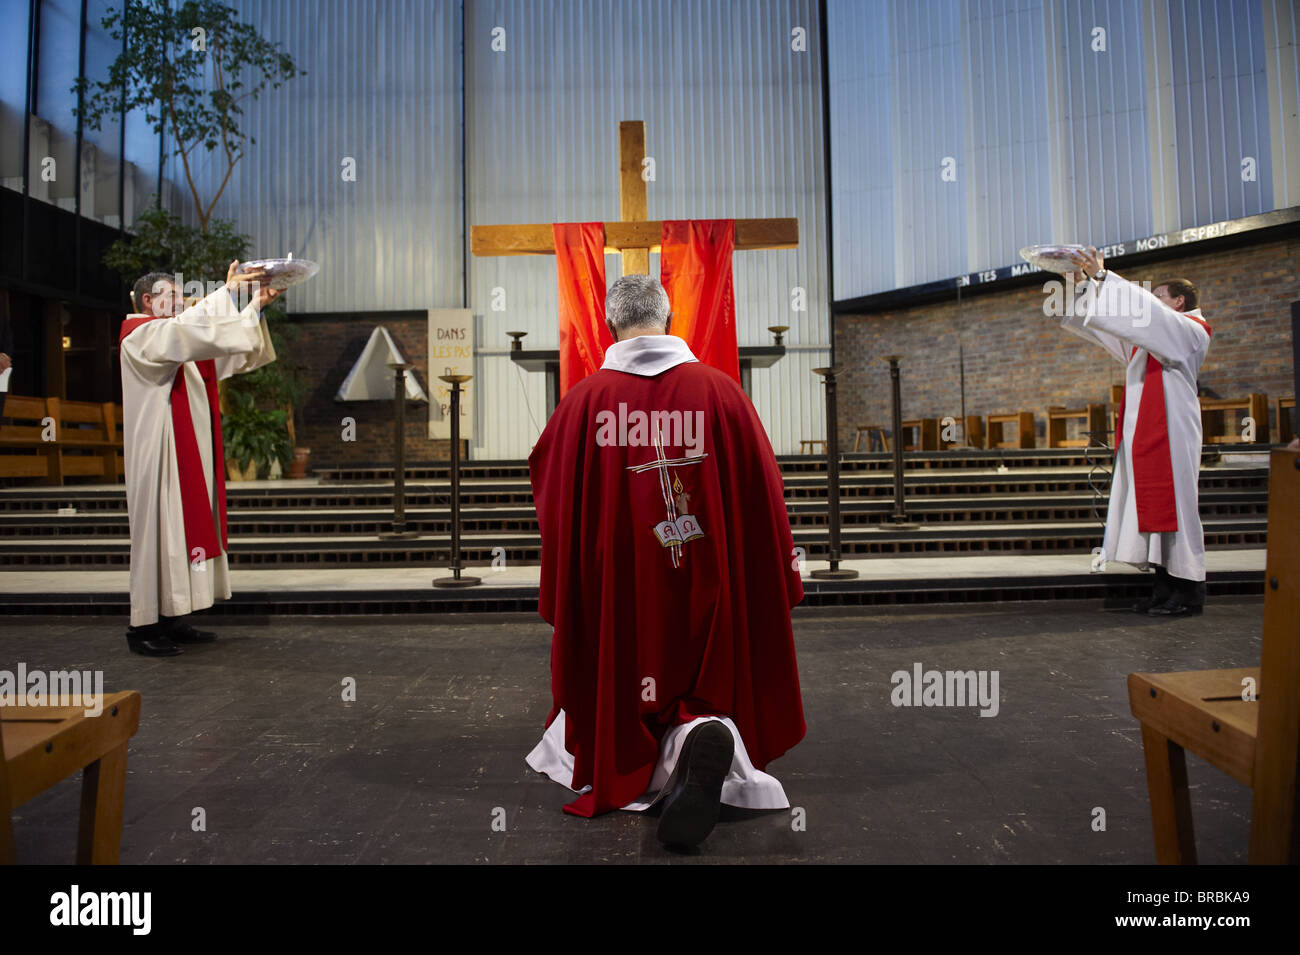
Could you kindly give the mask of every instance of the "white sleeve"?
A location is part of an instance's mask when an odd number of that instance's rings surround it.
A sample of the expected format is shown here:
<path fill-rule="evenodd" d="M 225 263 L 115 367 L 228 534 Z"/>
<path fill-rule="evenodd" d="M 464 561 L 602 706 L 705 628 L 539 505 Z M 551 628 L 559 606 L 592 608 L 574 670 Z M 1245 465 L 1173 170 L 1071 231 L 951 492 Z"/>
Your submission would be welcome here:
<path fill-rule="evenodd" d="M 1084 340 L 1098 344 L 1108 353 L 1122 364 L 1127 365 L 1132 355 L 1133 344 L 1119 336 L 1086 323 L 1085 318 L 1077 315 L 1072 307 L 1067 307 L 1065 316 L 1061 320 L 1061 326 Z"/>
<path fill-rule="evenodd" d="M 261 337 L 246 319 L 246 315 L 237 311 L 231 295 L 224 286 L 174 318 L 144 322 L 122 341 L 122 349 L 137 363 L 163 370 L 187 361 L 200 361 L 244 354 L 259 347 Z"/>
<path fill-rule="evenodd" d="M 254 348 L 247 352 L 216 358 L 215 367 L 218 380 L 223 380 L 235 375 L 253 371 L 276 360 L 277 356 L 274 350 L 265 315 L 259 316 L 255 306 L 250 304 L 241 315 L 250 338 L 256 343 Z"/>
<path fill-rule="evenodd" d="M 1174 366 L 1186 369 L 1194 376 L 1209 342 L 1209 335 L 1201 326 L 1163 303 L 1150 292 L 1111 272 L 1093 298 L 1082 326 L 1093 332 L 1115 336 L 1146 350 L 1166 367 Z"/>

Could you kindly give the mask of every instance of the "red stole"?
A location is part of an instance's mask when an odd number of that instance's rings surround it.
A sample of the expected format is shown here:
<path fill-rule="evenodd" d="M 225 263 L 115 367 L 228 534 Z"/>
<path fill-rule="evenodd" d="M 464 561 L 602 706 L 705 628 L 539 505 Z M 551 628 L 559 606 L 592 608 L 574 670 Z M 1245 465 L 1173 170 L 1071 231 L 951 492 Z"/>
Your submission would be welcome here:
<path fill-rule="evenodd" d="M 208 479 L 205 475 L 185 382 L 184 365 L 178 367 L 171 391 L 170 400 L 187 547 L 192 560 L 196 557 L 195 548 L 200 549 L 202 560 L 212 559 L 226 552 L 228 546 L 225 483 L 225 469 L 217 378 L 214 359 L 194 362 L 204 383 L 210 411 L 215 485 L 221 536 L 218 542 L 208 491 Z M 135 329 L 157 317 L 144 315 L 133 315 L 124 320 L 120 333 L 119 344 Z"/>
<path fill-rule="evenodd" d="M 1139 533 L 1177 532 L 1176 500 L 1163 380 L 1163 367 L 1155 357 L 1148 354 L 1145 376 L 1135 429 L 1131 454 L 1133 465 L 1134 490 Z M 1120 406 L 1117 427 L 1116 454 L 1123 437 L 1127 385 Z M 1211 335 L 1211 329 L 1203 319 L 1183 312 L 1183 316 L 1197 322 Z M 1129 360 L 1140 350 L 1135 345 Z"/>

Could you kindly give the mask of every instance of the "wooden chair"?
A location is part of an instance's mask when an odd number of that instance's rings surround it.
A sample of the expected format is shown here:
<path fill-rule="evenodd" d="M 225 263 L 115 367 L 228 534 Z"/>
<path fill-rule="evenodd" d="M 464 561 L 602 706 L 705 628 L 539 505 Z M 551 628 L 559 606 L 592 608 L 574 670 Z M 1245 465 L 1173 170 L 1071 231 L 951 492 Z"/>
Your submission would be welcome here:
<path fill-rule="evenodd" d="M 1089 431 L 1093 432 L 1100 438 L 1105 438 L 1103 432 L 1107 425 L 1105 404 L 1088 404 L 1084 409 L 1068 409 L 1062 406 L 1049 406 L 1047 413 L 1047 428 L 1048 448 L 1069 448 L 1088 447 L 1092 440 L 1085 433 Z M 1067 437 L 1068 421 L 1080 420 L 1085 436 L 1073 438 Z"/>
<path fill-rule="evenodd" d="M 1295 425 L 1295 396 L 1279 397 L 1276 402 L 1276 415 L 1279 434 L 1279 442 L 1283 444 L 1289 444 L 1296 434 Z"/>
<path fill-rule="evenodd" d="M 881 449 L 885 451 L 890 450 L 884 427 L 877 425 L 859 425 L 856 429 L 854 451 L 859 452 L 863 434 L 867 434 L 868 444 L 868 452 L 872 451 L 872 439 L 877 438 L 881 445 Z"/>
<path fill-rule="evenodd" d="M 1300 744 L 1300 556 L 1300 453 L 1278 449 L 1271 451 L 1268 538 L 1262 660 L 1261 667 L 1172 673 L 1133 673 L 1127 677 L 1131 710 L 1141 725 L 1157 860 L 1160 864 L 1196 864 L 1196 854 L 1185 760 L 1187 749 L 1253 790 L 1250 848 L 1251 863 L 1300 863 L 1300 820 L 1296 792 Z M 1255 695 L 1243 693 L 1243 680 L 1254 679 Z"/>
<path fill-rule="evenodd" d="M 64 697 L 54 706 L 0 706 L 0 841 L 0 864 L 15 864 L 11 811 L 79 770 L 83 771 L 76 857 L 77 865 L 119 863 L 128 742 L 138 731 L 141 700 L 138 690 L 103 695 L 101 714 L 87 717 L 80 698 Z"/>
<path fill-rule="evenodd" d="M 1036 447 L 1036 441 L 1034 417 L 1033 412 L 1018 412 L 1007 414 L 991 414 L 987 416 L 987 445 L 988 449 L 1001 448 L 1014 448 L 1031 449 Z M 1003 439 L 1005 424 L 1015 424 L 1019 430 L 1016 439 L 1009 441 Z"/>
<path fill-rule="evenodd" d="M 10 394 L 6 399 L 5 416 L 11 422 L 0 428 L 0 449 L 13 449 L 16 453 L 0 454 L 0 476 L 37 478 L 36 484 L 57 485 L 61 483 L 59 472 L 60 455 L 57 443 L 42 440 L 43 427 L 42 422 L 47 415 L 47 399 Z"/>
<path fill-rule="evenodd" d="M 123 473 L 120 467 L 122 439 L 114 404 L 63 401 L 56 398 L 48 398 L 49 412 L 59 422 L 58 441 L 61 447 L 61 473 L 63 477 L 82 476 L 101 478 L 110 483 L 116 483 Z M 74 450 L 81 453 L 67 453 Z"/>
<path fill-rule="evenodd" d="M 939 437 L 938 418 L 923 418 L 900 422 L 903 436 L 905 450 L 914 451 L 939 451 Z M 914 442 L 909 440 L 912 432 L 916 432 L 916 438 Z"/>
<path fill-rule="evenodd" d="M 1242 412 L 1254 419 L 1256 426 L 1255 444 L 1270 444 L 1270 434 L 1268 420 L 1268 399 L 1265 393 L 1253 393 L 1246 399 L 1213 399 L 1202 396 L 1199 400 L 1201 406 L 1203 438 L 1204 444 L 1243 444 L 1238 422 L 1233 422 L 1227 413 L 1234 411 Z M 1224 420 L 1221 425 L 1215 420 L 1220 414 Z M 1228 428 L 1228 434 L 1221 433 L 1224 427 Z"/>
<path fill-rule="evenodd" d="M 801 439 L 801 452 L 807 454 L 815 453 L 814 445 L 821 445 L 822 451 L 825 454 L 826 446 L 826 441 L 823 439 Z"/>
<path fill-rule="evenodd" d="M 6 400 L 6 416 L 18 423 L 0 428 L 0 447 L 15 452 L 0 455 L 0 477 L 34 477 L 43 485 L 63 485 L 67 477 L 94 477 L 114 484 L 124 476 L 122 407 L 112 402 L 98 403 L 65 401 L 56 397 L 40 398 L 11 395 Z M 46 441 L 45 419 L 53 419 L 55 441 Z"/>
<path fill-rule="evenodd" d="M 1113 448 L 1122 425 L 1118 422 L 1119 409 L 1124 400 L 1125 385 L 1111 385 L 1108 409 L 1108 418 L 1110 429 L 1110 439 L 1108 443 Z"/>

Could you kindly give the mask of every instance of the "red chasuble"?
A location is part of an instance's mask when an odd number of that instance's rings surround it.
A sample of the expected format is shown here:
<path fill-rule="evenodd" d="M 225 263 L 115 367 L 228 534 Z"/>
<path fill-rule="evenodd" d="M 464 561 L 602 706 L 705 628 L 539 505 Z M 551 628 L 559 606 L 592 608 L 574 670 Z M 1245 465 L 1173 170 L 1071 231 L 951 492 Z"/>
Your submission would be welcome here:
<path fill-rule="evenodd" d="M 543 543 L 539 611 L 554 628 L 551 661 L 553 704 L 547 725 L 564 709 L 567 751 L 574 755 L 573 790 L 593 787 L 565 809 L 587 817 L 627 805 L 647 790 L 665 730 L 702 715 L 731 716 L 755 767 L 761 769 L 800 740 L 805 732 L 789 610 L 803 598 L 778 465 L 752 402 L 726 374 L 697 362 L 686 362 L 650 378 L 603 368 L 576 385 L 556 409 L 529 460 Z"/>

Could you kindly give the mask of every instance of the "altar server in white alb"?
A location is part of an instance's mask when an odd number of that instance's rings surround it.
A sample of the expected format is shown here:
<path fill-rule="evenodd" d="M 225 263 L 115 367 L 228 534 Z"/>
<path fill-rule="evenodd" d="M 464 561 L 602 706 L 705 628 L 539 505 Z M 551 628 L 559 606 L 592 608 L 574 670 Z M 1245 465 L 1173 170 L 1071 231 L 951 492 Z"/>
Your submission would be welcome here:
<path fill-rule="evenodd" d="M 1170 279 L 1149 291 L 1106 270 L 1101 255 L 1093 247 L 1072 257 L 1075 264 L 1093 282 L 1085 299 L 1085 315 L 1068 314 L 1061 324 L 1069 330 L 1100 345 L 1126 368 L 1125 391 L 1118 418 L 1114 467 L 1102 554 L 1095 564 L 1098 569 L 1110 560 L 1156 571 L 1152 595 L 1134 605 L 1135 612 L 1158 616 L 1201 613 L 1205 596 L 1205 549 L 1198 504 L 1198 481 L 1202 444 L 1202 431 L 1197 379 L 1211 340 L 1211 329 L 1200 312 L 1196 287 L 1186 279 Z"/>
<path fill-rule="evenodd" d="M 276 358 L 262 310 L 281 293 L 266 286 L 264 272 L 247 273 L 236 278 L 237 262 L 230 265 L 226 285 L 187 309 L 172 276 L 160 272 L 144 276 L 134 284 L 134 301 L 140 312 L 128 316 L 121 329 L 120 346 L 123 398 L 125 472 L 131 543 L 129 587 L 131 610 L 127 640 L 131 651 L 159 657 L 181 653 L 180 643 L 209 643 L 216 637 L 175 619 L 231 597 L 227 559 L 225 475 L 217 381 L 270 364 Z M 241 312 L 236 297 L 254 288 L 251 300 Z"/>

